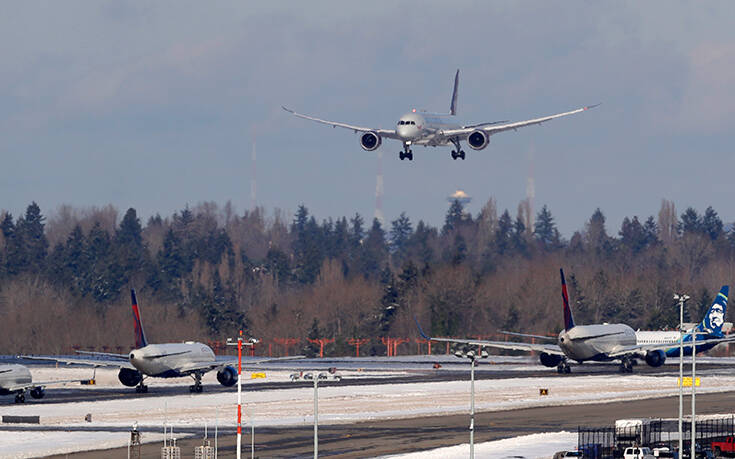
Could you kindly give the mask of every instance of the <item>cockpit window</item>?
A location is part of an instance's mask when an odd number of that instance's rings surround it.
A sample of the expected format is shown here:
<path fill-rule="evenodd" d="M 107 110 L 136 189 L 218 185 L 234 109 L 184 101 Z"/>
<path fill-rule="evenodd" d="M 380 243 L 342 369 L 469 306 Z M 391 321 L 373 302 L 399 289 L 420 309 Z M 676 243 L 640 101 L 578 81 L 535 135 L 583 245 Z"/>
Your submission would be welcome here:
<path fill-rule="evenodd" d="M 410 123 L 411 125 L 415 125 L 415 121 L 411 121 Z"/>
<path fill-rule="evenodd" d="M 397 123 L 400 125 L 404 125 L 404 122 L 405 121 L 401 120 Z"/>

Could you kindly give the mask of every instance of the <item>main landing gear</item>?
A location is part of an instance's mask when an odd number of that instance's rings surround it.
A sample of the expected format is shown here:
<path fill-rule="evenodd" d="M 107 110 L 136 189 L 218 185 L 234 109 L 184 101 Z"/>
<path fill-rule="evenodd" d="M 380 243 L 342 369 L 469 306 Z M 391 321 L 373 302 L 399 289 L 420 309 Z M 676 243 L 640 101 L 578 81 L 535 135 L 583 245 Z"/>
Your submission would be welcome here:
<path fill-rule="evenodd" d="M 148 386 L 144 384 L 143 383 L 143 379 L 141 379 L 140 383 L 136 386 L 135 391 L 136 389 L 136 393 L 147 393 L 148 391 Z"/>
<path fill-rule="evenodd" d="M 456 160 L 460 157 L 463 161 L 465 158 L 465 153 L 461 148 L 459 140 L 455 138 L 456 139 L 451 139 L 451 140 L 455 147 L 455 150 L 452 150 L 451 155 L 454 160 Z"/>
<path fill-rule="evenodd" d="M 19 392 L 21 393 L 16 394 L 15 398 L 15 402 L 16 404 L 25 402 L 25 397 L 24 392 Z"/>
<path fill-rule="evenodd" d="M 557 367 L 557 372 L 560 374 L 568 374 L 571 372 L 571 368 L 567 361 L 563 360 Z"/>
<path fill-rule="evenodd" d="M 621 360 L 620 368 L 619 366 L 619 371 L 622 373 L 632 373 L 633 371 L 633 367 L 634 363 L 633 359 L 629 358 L 630 357 L 626 357 Z"/>
<path fill-rule="evenodd" d="M 412 151 L 410 148 L 410 144 L 406 143 L 404 143 L 404 151 L 400 152 L 399 151 L 399 156 L 400 160 L 408 159 L 409 161 L 413 161 L 413 156 Z"/>
<path fill-rule="evenodd" d="M 201 373 L 195 373 L 191 376 L 194 378 L 194 384 L 189 387 L 190 392 L 195 393 L 200 393 L 203 391 L 203 387 L 201 383 L 201 379 L 202 377 Z"/>

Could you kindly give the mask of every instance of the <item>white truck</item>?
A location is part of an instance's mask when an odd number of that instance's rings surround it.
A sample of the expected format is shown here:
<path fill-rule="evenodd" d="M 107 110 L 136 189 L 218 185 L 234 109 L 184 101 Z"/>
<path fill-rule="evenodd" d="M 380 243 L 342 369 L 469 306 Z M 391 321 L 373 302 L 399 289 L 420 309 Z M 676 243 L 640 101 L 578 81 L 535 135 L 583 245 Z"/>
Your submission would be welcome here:
<path fill-rule="evenodd" d="M 623 459 L 656 459 L 651 450 L 647 447 L 629 447 L 624 450 Z"/>

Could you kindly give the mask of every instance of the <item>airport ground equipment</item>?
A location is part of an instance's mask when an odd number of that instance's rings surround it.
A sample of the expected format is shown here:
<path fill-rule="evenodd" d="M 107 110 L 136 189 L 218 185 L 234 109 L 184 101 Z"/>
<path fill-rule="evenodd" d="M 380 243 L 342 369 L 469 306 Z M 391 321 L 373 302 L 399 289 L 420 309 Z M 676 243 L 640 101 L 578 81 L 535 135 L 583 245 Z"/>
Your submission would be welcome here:
<path fill-rule="evenodd" d="M 469 431 L 470 429 L 470 459 L 474 459 L 474 436 L 475 414 L 475 409 L 474 370 L 478 359 L 483 359 L 488 357 L 488 353 L 483 350 L 479 354 L 474 351 L 462 352 L 464 351 L 457 351 L 454 355 L 460 358 L 467 358 L 470 360 L 471 368 L 471 397 L 470 420 Z"/>

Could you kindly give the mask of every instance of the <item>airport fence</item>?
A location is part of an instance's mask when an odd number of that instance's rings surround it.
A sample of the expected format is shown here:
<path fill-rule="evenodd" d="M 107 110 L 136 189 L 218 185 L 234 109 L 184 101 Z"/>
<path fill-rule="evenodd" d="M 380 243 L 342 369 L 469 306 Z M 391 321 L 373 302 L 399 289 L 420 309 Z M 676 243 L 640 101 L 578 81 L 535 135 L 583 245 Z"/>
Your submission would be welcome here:
<path fill-rule="evenodd" d="M 635 419 L 618 421 L 614 427 L 604 427 L 598 428 L 578 427 L 578 449 L 584 458 L 604 459 L 611 458 L 622 458 L 624 449 L 631 446 L 640 446 L 652 448 L 667 447 L 673 450 L 678 447 L 679 436 L 678 431 L 678 419 L 662 419 Z M 722 441 L 731 436 L 735 435 L 735 415 L 697 416 L 696 427 L 696 442 L 705 448 L 715 441 Z M 684 420 L 682 424 L 682 438 L 685 445 L 689 445 L 691 441 L 691 420 Z"/>

